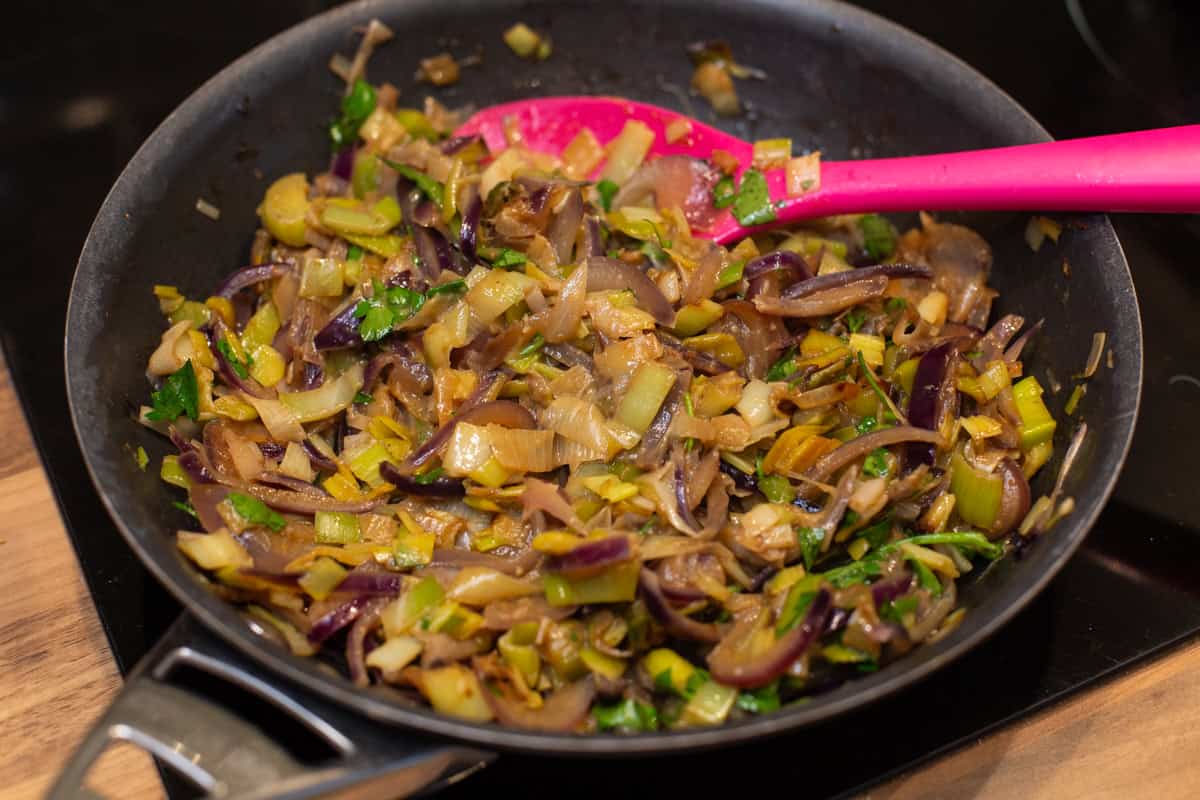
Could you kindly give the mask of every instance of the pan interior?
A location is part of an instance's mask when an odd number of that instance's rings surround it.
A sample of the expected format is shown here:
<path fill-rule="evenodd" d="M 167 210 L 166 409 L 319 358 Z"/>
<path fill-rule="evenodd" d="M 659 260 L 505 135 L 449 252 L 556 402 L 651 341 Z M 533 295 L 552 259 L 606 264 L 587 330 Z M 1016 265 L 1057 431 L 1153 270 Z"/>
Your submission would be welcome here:
<path fill-rule="evenodd" d="M 1114 365 L 1094 381 L 1080 409 L 1093 431 L 1067 486 L 1079 509 L 1020 560 L 1006 559 L 963 587 L 967 619 L 953 634 L 872 675 L 780 713 L 725 728 L 617 738 L 551 736 L 460 723 L 365 692 L 253 637 L 233 609 L 206 592 L 177 554 L 171 533 L 182 523 L 155 471 L 137 471 L 124 448 L 143 445 L 155 463 L 170 446 L 132 421 L 129 411 L 147 398 L 144 367 L 163 325 L 149 288 L 156 283 L 175 284 L 187 296 L 206 296 L 224 275 L 246 262 L 258 202 L 270 179 L 290 171 L 323 171 L 330 156 L 325 127 L 338 103 L 340 84 L 325 67 L 332 52 L 353 52 L 352 28 L 377 16 L 398 32 L 397 41 L 378 50 L 368 66 L 371 79 L 396 82 L 406 103 L 418 103 L 428 89 L 411 81 L 418 58 L 431 54 L 449 37 L 451 50 L 461 55 L 483 48 L 484 66 L 465 70 L 458 86 L 432 92 L 446 105 L 484 105 L 543 94 L 615 94 L 682 110 L 748 139 L 790 135 L 796 152 L 819 148 L 827 159 L 909 155 L 1038 141 L 1048 137 L 1043 129 L 995 86 L 927 41 L 863 12 L 837 3 L 725 2 L 470 2 L 449 10 L 438 0 L 382 0 L 346 6 L 309 21 L 264 44 L 211 80 L 170 116 L 132 160 L 99 213 L 78 265 L 68 318 L 66 364 L 73 419 L 90 472 L 111 514 L 144 563 L 207 625 L 272 669 L 369 716 L 503 748 L 582 753 L 654 752 L 718 744 L 809 724 L 885 695 L 930 673 L 986 636 L 1028 601 L 1078 545 L 1111 490 L 1132 433 L 1141 382 L 1141 336 L 1133 287 L 1119 246 L 1105 217 L 1068 218 L 1063 241 L 1032 254 L 1022 238 L 1027 214 L 943 215 L 978 229 L 995 249 L 994 286 L 1002 293 L 997 309 L 1047 321 L 1045 331 L 1025 365 L 1032 374 L 1064 380 L 1084 365 L 1094 331 L 1107 331 Z M 738 83 L 750 113 L 736 120 L 715 119 L 702 101 L 686 93 L 691 70 L 683 48 L 689 41 L 726 38 L 741 59 L 768 72 L 768 80 Z M 551 33 L 555 55 L 540 65 L 518 60 L 503 46 L 499 34 L 518 19 Z M 194 211 L 199 196 L 221 208 L 219 223 Z M 1061 454 L 1073 424 L 1067 423 L 1055 438 Z M 1033 488 L 1044 493 L 1056 459 Z M 1066 390 L 1049 403 L 1060 420 Z"/>

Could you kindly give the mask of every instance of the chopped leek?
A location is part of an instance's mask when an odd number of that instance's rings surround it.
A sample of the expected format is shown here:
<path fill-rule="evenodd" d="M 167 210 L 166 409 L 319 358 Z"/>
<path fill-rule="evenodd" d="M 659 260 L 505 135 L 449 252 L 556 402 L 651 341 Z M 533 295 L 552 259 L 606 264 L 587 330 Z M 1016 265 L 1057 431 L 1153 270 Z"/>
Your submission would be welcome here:
<path fill-rule="evenodd" d="M 640 434 L 645 433 L 677 379 L 676 371 L 656 362 L 642 362 L 634 373 L 627 391 L 617 409 L 615 419 Z"/>
<path fill-rule="evenodd" d="M 347 570 L 331 558 L 322 556 L 314 561 L 312 565 L 304 575 L 300 577 L 298 582 L 301 588 L 316 600 L 323 600 L 330 596 L 347 575 Z"/>
<path fill-rule="evenodd" d="M 314 514 L 315 540 L 318 544 L 347 544 L 359 542 L 361 537 L 357 516 L 351 513 L 318 511 Z"/>
<path fill-rule="evenodd" d="M 628 602 L 633 600 L 636 594 L 640 564 L 635 560 L 610 567 L 599 574 L 579 579 L 570 579 L 555 573 L 547 573 L 542 579 L 546 599 L 551 606 Z"/>
<path fill-rule="evenodd" d="M 1029 376 L 1013 385 L 1012 390 L 1014 399 L 1021 422 L 1019 429 L 1020 442 L 1022 450 L 1028 450 L 1037 445 L 1052 439 L 1057 424 L 1042 399 L 1043 389 L 1035 377 Z"/>

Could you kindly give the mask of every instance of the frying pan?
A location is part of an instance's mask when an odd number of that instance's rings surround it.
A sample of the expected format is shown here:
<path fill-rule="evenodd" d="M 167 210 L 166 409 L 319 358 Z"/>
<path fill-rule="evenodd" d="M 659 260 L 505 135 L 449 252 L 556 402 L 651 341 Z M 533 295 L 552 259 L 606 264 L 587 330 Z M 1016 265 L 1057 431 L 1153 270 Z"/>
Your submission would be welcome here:
<path fill-rule="evenodd" d="M 397 40 L 375 52 L 369 76 L 401 85 L 405 102 L 418 102 L 426 90 L 410 82 L 417 59 L 448 47 L 461 55 L 483 47 L 484 65 L 464 70 L 460 84 L 437 94 L 448 105 L 498 103 L 536 94 L 611 93 L 683 110 L 749 139 L 787 134 L 799 149 L 820 149 L 830 158 L 897 156 L 1043 141 L 1049 134 L 1002 91 L 954 57 L 908 31 L 853 7 L 826 0 L 794 3 L 777 0 L 611 0 L 602 4 L 505 0 L 373 0 L 332 10 L 271 39 L 215 76 L 172 113 L 136 154 L 106 199 L 85 243 L 71 291 L 65 345 L 69 400 L 84 458 L 101 497 L 131 548 L 200 624 L 184 619 L 134 672 L 121 696 L 88 737 L 55 788 L 56 796 L 71 796 L 88 764 L 113 739 L 132 741 L 159 756 L 210 793 L 241 796 L 400 795 L 454 780 L 487 762 L 494 750 L 581 755 L 652 754 L 718 746 L 801 728 L 855 709 L 920 680 L 984 640 L 1031 600 L 1076 549 L 1110 494 L 1132 436 L 1141 388 L 1142 343 L 1136 296 L 1119 243 L 1104 216 L 1067 217 L 1062 241 L 1033 253 L 1022 239 L 1027 215 L 977 214 L 943 217 L 976 227 L 994 246 L 1000 309 L 1048 322 L 1026 365 L 1047 384 L 1066 384 L 1049 402 L 1059 419 L 1058 454 L 1081 417 L 1092 429 L 1065 486 L 1078 508 L 1022 556 L 997 563 L 959 587 L 968 615 L 953 633 L 881 670 L 790 708 L 723 727 L 625 736 L 576 736 L 523 731 L 463 722 L 406 704 L 384 690 L 358 690 L 333 665 L 294 657 L 255 634 L 237 610 L 211 594 L 176 550 L 172 534 L 180 521 L 158 476 L 137 470 L 126 447 L 143 445 L 156 464 L 168 445 L 132 421 L 130 408 L 146 397 L 145 363 L 163 323 L 148 290 L 155 283 L 175 284 L 187 295 L 202 295 L 247 257 L 257 203 L 271 178 L 293 170 L 324 170 L 329 152 L 324 126 L 336 107 L 340 87 L 326 67 L 330 54 L 354 50 L 353 27 L 378 16 L 398 33 Z M 769 80 L 739 82 L 748 115 L 719 121 L 685 91 L 690 72 L 684 44 L 708 38 L 725 38 L 745 61 L 766 70 Z M 320 740 L 329 756 L 315 764 L 298 756 L 196 685 L 195 676 L 233 686 Z M 518 61 L 500 42 L 500 33 L 518 19 L 551 32 L 555 54 L 541 65 Z M 1082 369 L 1095 331 L 1107 331 L 1111 360 L 1093 380 L 1075 418 L 1061 415 L 1072 373 Z M 217 223 L 193 210 L 199 196 L 221 208 Z M 1033 488 L 1044 494 L 1058 466 L 1056 458 Z"/>

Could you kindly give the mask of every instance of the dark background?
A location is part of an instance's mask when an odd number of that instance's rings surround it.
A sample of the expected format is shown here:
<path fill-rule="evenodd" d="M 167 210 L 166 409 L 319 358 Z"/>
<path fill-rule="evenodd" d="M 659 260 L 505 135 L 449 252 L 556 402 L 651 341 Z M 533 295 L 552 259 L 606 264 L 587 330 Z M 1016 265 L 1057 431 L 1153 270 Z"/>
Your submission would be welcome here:
<path fill-rule="evenodd" d="M 0 339 L 122 669 L 129 669 L 177 613 L 177 606 L 145 573 L 104 516 L 79 462 L 63 390 L 61 347 L 67 286 L 88 227 L 111 183 L 142 141 L 177 104 L 220 68 L 258 43 L 333 3 L 213 0 L 203 3 L 7 2 L 0 58 L 0 222 L 5 235 L 0 298 Z M 1138 433 L 1115 497 L 1083 549 L 1043 596 L 986 646 L 941 675 L 940 692 L 902 696 L 825 731 L 830 735 L 865 735 L 851 755 L 824 757 L 825 769 L 805 769 L 806 791 L 817 795 L 843 791 L 958 741 L 1192 633 L 1200 624 L 1200 589 L 1194 579 L 1200 515 L 1192 463 L 1200 449 L 1196 413 L 1200 408 L 1200 335 L 1192 321 L 1200 291 L 1192 264 L 1200 251 L 1197 217 L 1126 216 L 1113 220 L 1128 255 L 1142 304 L 1146 338 L 1146 382 Z M 1011 0 L 1004 2 L 949 0 L 876 0 L 859 4 L 916 30 L 964 59 L 1009 92 L 1058 138 L 1200 122 L 1200 59 L 1195 55 L 1200 5 L 1189 0 Z M 622 781 L 645 782 L 685 773 L 704 781 L 700 795 L 738 790 L 755 764 L 784 764 L 813 739 L 790 737 L 705 761 L 703 757 L 621 765 Z M 547 790 L 571 778 L 572 762 L 537 763 L 543 780 L 528 783 L 531 760 L 508 757 L 452 794 L 499 789 Z M 879 736 L 886 723 L 919 714 L 939 721 L 898 736 Z M 996 662 L 1008 647 L 1035 655 L 1004 666 Z M 571 789 L 586 796 L 613 791 L 606 782 Z M 413 58 L 437 50 L 432 42 Z"/>

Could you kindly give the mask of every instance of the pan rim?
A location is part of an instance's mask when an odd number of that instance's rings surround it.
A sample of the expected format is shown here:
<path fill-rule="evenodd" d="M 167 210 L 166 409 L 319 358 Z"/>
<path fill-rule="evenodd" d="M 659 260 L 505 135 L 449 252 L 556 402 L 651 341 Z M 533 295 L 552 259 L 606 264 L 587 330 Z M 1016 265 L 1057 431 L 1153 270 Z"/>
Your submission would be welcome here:
<path fill-rule="evenodd" d="M 173 110 L 139 148 L 108 193 L 87 236 L 71 286 L 64 343 L 68 401 L 72 424 L 90 477 L 110 517 L 144 565 L 204 626 L 266 669 L 369 718 L 503 750 L 566 755 L 616 755 L 676 753 L 732 744 L 810 726 L 869 704 L 923 680 L 989 638 L 1039 594 L 1081 544 L 1110 497 L 1130 448 L 1140 403 L 1143 377 L 1143 340 L 1139 306 L 1124 252 L 1106 216 L 1096 224 L 1111 242 L 1110 261 L 1115 261 L 1121 278 L 1128 282 L 1132 303 L 1136 386 L 1131 413 L 1114 461 L 1116 468 L 1093 479 L 1103 485 L 1096 503 L 1071 517 L 1071 537 L 1056 539 L 1045 570 L 1017 593 L 1013 602 L 961 637 L 949 636 L 935 656 L 900 670 L 886 670 L 852 682 L 855 692 L 820 697 L 805 705 L 721 727 L 623 736 L 547 734 L 462 722 L 429 710 L 406 708 L 329 677 L 312 663 L 266 646 L 246 627 L 231 606 L 207 592 L 182 569 L 172 569 L 154 557 L 129 524 L 118 515 L 87 444 L 83 413 L 70 377 L 71 334 L 82 302 L 81 275 L 99 266 L 95 252 L 122 211 L 123 201 L 141 172 L 154 165 L 171 134 L 186 130 L 191 118 L 214 97 L 228 96 L 240 77 L 254 67 L 269 63 L 278 52 L 290 51 L 330 27 L 348 28 L 352 22 L 417 4 L 396 0 L 365 0 L 322 13 L 272 37 L 222 69 Z M 758 0 L 753 5 L 777 8 L 781 14 L 802 14 L 889 39 L 895 47 L 917 54 L 1004 106 L 1006 115 L 1023 123 L 1032 140 L 1049 140 L 1049 133 L 1009 95 L 957 57 L 910 30 L 870 12 L 833 0 L 812 0 L 800 9 L 784 0 Z"/>

